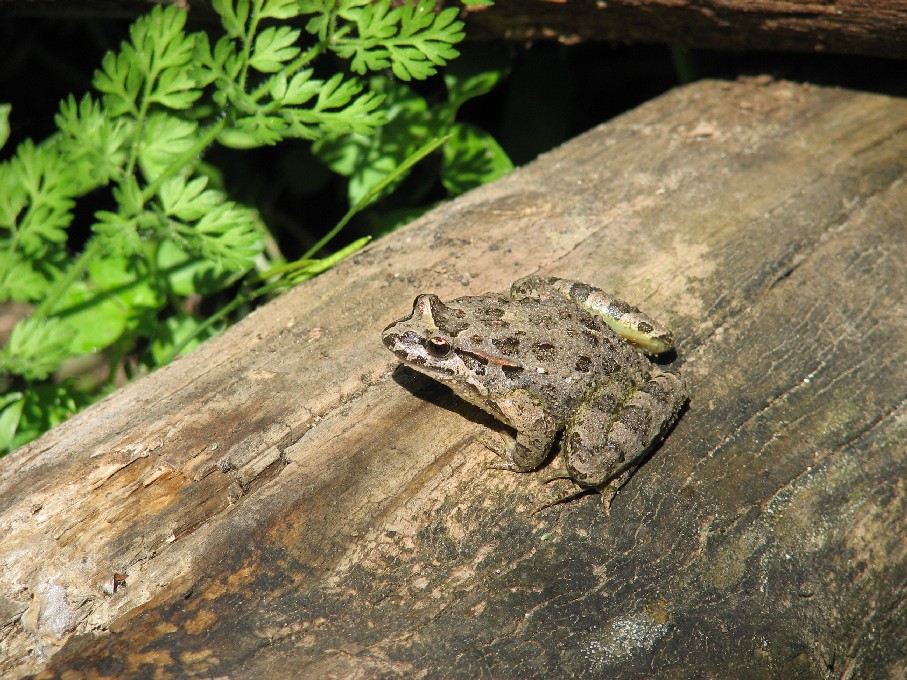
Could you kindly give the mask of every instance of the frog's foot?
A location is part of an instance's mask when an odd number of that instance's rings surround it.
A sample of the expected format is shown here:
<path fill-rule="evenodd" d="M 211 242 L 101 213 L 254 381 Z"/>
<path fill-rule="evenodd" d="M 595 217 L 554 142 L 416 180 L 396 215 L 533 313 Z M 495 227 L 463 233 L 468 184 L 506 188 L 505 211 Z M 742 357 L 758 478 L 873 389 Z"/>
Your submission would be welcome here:
<path fill-rule="evenodd" d="M 560 466 L 547 469 L 545 475 L 541 477 L 541 481 L 543 484 L 547 484 L 553 481 L 563 479 L 572 479 L 566 466 Z"/>
<path fill-rule="evenodd" d="M 515 441 L 513 437 L 501 432 L 494 431 L 493 433 L 486 432 L 480 435 L 479 439 L 482 444 L 500 458 L 500 461 L 486 464 L 486 468 L 493 469 L 515 471 L 515 467 L 512 460 L 512 451 L 515 445 Z"/>
<path fill-rule="evenodd" d="M 519 466 L 514 460 L 514 452 L 518 446 L 515 438 L 502 432 L 495 432 L 494 434 L 488 433 L 483 433 L 480 437 L 480 442 L 497 456 L 499 460 L 486 463 L 486 469 L 502 470 L 513 472 L 525 472 L 527 470 Z"/>
<path fill-rule="evenodd" d="M 490 468 L 520 472 L 528 472 L 537 469 L 550 453 L 555 436 L 555 430 L 553 422 L 546 418 L 542 422 L 542 427 L 538 427 L 532 432 L 525 432 L 518 430 L 515 437 L 499 432 L 494 438 L 484 434 L 481 438 L 483 444 L 501 458 L 501 462 L 489 465 Z M 532 424 L 538 426 L 537 422 L 533 421 Z"/>
<path fill-rule="evenodd" d="M 539 506 L 532 511 L 532 514 L 536 514 L 546 509 L 560 505 L 569 503 L 595 491 L 594 489 L 586 488 L 581 488 L 577 490 Z"/>
<path fill-rule="evenodd" d="M 612 502 L 619 492 L 641 466 L 641 462 L 637 460 L 634 464 L 627 468 L 616 477 L 597 489 L 601 496 L 601 503 L 602 509 L 605 515 L 609 515 Z"/>

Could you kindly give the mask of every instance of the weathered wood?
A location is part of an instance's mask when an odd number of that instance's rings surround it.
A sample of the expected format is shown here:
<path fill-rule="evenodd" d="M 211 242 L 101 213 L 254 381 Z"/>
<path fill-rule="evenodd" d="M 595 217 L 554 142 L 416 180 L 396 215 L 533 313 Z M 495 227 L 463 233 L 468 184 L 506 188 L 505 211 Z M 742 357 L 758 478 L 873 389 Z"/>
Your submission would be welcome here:
<path fill-rule="evenodd" d="M 610 0 L 603 2 L 596 0 L 496 0 L 493 9 L 476 9 L 471 13 L 470 24 L 490 36 L 523 39 L 555 38 L 565 42 L 592 40 L 636 41 L 725 50 L 757 50 L 840 53 L 902 58 L 907 56 L 907 0 L 883 0 L 871 2 L 852 0 L 830 3 L 806 0 Z"/>
<path fill-rule="evenodd" d="M 564 42 L 595 41 L 633 41 L 722 50 L 757 50 L 837 53 L 902 58 L 907 57 L 907 0 L 840 0 L 833 3 L 810 0 L 569 0 L 496 0 L 494 6 L 468 8 L 464 13 L 469 38 L 488 37 L 521 40 L 555 39 Z M 147 1 L 101 0 L 82 0 L 77 3 L 62 3 L 55 0 L 0 0 L 0 12 L 14 16 L 43 16 L 61 18 L 134 18 L 148 11 L 150 5 Z M 209 0 L 173 0 L 177 5 L 190 6 L 195 19 L 215 19 Z"/>
<path fill-rule="evenodd" d="M 42 671 L 42 677 L 265 677 L 737 677 L 901 677 L 907 645 L 907 532 L 902 531 L 907 497 L 907 231 L 907 102 L 864 93 L 754 80 L 740 83 L 704 82 L 678 89 L 580 137 L 508 177 L 441 207 L 319 278 L 297 288 L 189 356 L 123 389 L 0 463 L 0 603 L 3 676 Z M 607 517 L 592 496 L 533 514 L 533 509 L 568 490 L 567 482 L 542 485 L 543 472 L 518 475 L 485 468 L 494 457 L 480 442 L 490 419 L 426 379 L 400 368 L 379 341 L 382 326 L 405 313 L 420 290 L 451 296 L 506 288 L 511 280 L 537 270 L 597 283 L 636 303 L 674 328 L 693 399 L 673 433 L 620 493 Z M 109 595 L 115 572 L 127 574 L 127 586 Z"/>

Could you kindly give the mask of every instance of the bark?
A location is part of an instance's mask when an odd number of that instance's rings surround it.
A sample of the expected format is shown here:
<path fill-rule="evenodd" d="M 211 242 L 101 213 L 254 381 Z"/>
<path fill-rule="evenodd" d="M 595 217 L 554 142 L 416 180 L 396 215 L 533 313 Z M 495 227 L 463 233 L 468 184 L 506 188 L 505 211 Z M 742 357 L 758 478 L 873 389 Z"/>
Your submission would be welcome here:
<path fill-rule="evenodd" d="M 889 678 L 907 673 L 907 536 L 903 530 L 907 491 L 907 233 L 902 226 L 907 207 L 907 102 L 878 95 L 760 80 L 700 83 L 680 88 L 562 146 L 509 176 L 440 207 L 310 283 L 301 285 L 189 356 L 128 386 L 0 463 L 0 650 L 4 677 L 256 677 L 509 678 L 590 677 Z M 416 292 L 436 292 L 443 298 L 506 288 L 513 279 L 537 271 L 593 282 L 635 303 L 673 329 L 679 341 L 676 364 L 689 381 L 692 400 L 672 433 L 617 496 L 608 516 L 593 495 L 534 513 L 534 509 L 570 490 L 568 482 L 541 483 L 546 471 L 520 475 L 486 468 L 496 457 L 481 444 L 495 422 L 430 380 L 402 369 L 380 343 L 381 328 L 406 313 Z"/>
<path fill-rule="evenodd" d="M 853 0 L 831 3 L 802 0 L 610 0 L 603 2 L 596 0 L 496 0 L 493 8 L 473 11 L 469 22 L 489 36 L 517 39 L 557 39 L 564 42 L 596 40 L 635 41 L 724 50 L 761 50 L 803 52 L 826 52 L 902 58 L 907 56 L 907 2 L 903 0 L 883 0 L 876 2 Z"/>
<path fill-rule="evenodd" d="M 833 3 L 810 0 L 575 0 L 497 0 L 491 8 L 470 8 L 464 12 L 469 37 L 504 38 L 515 40 L 555 39 L 567 43 L 595 40 L 654 43 L 722 50 L 765 50 L 791 52 L 824 52 L 900 58 L 907 57 L 907 0 L 842 0 Z M 0 12 L 12 16 L 52 17 L 61 19 L 134 18 L 149 10 L 149 3 L 118 0 L 83 0 L 78 3 L 62 3 L 51 0 L 0 0 Z M 176 0 L 177 4 L 191 8 L 194 19 L 215 20 L 209 2 Z"/>

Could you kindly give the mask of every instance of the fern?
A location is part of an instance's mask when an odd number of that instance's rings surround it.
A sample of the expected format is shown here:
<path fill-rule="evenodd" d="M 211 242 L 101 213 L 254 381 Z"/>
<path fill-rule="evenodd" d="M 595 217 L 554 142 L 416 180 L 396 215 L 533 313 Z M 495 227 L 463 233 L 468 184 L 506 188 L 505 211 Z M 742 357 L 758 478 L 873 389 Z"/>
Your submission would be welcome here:
<path fill-rule="evenodd" d="M 17 447 L 111 387 L 108 383 L 89 394 L 70 382 L 51 387 L 46 381 L 68 358 L 105 350 L 114 361 L 140 351 L 139 370 L 149 370 L 212 332 L 222 315 L 206 320 L 186 313 L 181 302 L 188 295 L 211 295 L 240 280 L 247 286 L 231 310 L 273 290 L 313 275 L 335 262 L 339 255 L 276 269 L 263 248 L 269 234 L 254 210 L 229 199 L 213 180 L 201 158 L 215 144 L 242 149 L 274 144 L 293 138 L 316 141 L 350 135 L 372 136 L 389 118 L 383 94 L 368 88 L 356 75 L 389 68 L 403 80 L 426 78 L 458 54 L 453 46 L 464 36 L 454 8 L 435 12 L 431 0 L 393 8 L 390 1 L 213 0 L 225 33 L 214 41 L 203 32 L 186 32 L 186 13 L 173 6 L 158 6 L 132 24 L 127 42 L 105 56 L 92 81 L 98 94 L 64 99 L 55 118 L 58 132 L 38 144 L 26 140 L 0 168 L 0 299 L 33 303 L 35 311 L 16 325 L 0 357 L 9 390 L 0 400 L 0 447 Z M 90 237 L 83 247 L 70 241 L 76 204 L 90 192 L 108 191 L 109 207 L 94 214 Z M 348 61 L 350 71 L 324 75 L 318 59 L 329 53 Z M 9 134 L 9 107 L 0 107 L 0 145 Z M 306 31 L 279 22 L 301 16 L 307 18 Z M 79 248 L 82 254 L 72 260 L 67 251 Z"/>

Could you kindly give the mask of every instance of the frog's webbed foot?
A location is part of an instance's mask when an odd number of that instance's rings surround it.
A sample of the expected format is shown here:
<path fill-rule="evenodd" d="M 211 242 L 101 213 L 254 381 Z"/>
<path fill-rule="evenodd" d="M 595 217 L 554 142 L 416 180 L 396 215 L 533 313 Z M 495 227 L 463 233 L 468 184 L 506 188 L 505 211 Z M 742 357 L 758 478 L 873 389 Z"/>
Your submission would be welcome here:
<path fill-rule="evenodd" d="M 510 295 L 515 300 L 531 298 L 536 300 L 557 297 L 566 298 L 589 313 L 600 318 L 622 338 L 647 354 L 656 355 L 672 350 L 675 341 L 670 330 L 640 310 L 621 299 L 599 288 L 585 283 L 554 277 L 542 277 L 534 274 L 512 283 Z"/>
<path fill-rule="evenodd" d="M 494 434 L 484 433 L 480 438 L 481 443 L 499 457 L 500 460 L 490 462 L 485 465 L 487 469 L 501 470 L 515 472 L 526 472 L 533 468 L 526 469 L 522 467 L 515 462 L 515 457 L 518 446 L 517 439 L 502 432 L 498 432 Z"/>
<path fill-rule="evenodd" d="M 597 489 L 601 496 L 601 507 L 605 515 L 609 515 L 611 506 L 614 499 L 623 487 L 637 471 L 641 465 L 641 460 L 637 459 L 633 464 L 607 483 Z"/>
<path fill-rule="evenodd" d="M 538 401 L 530 395 L 518 392 L 495 403 L 496 410 L 503 415 L 502 421 L 507 423 L 516 430 L 516 437 L 499 435 L 497 440 L 489 440 L 483 436 L 483 443 L 501 458 L 503 462 L 489 467 L 511 471 L 526 472 L 534 470 L 540 466 L 550 452 L 556 435 L 556 424 Z M 505 443 L 501 445 L 501 437 Z"/>
<path fill-rule="evenodd" d="M 535 514 L 552 507 L 569 503 L 584 496 L 594 492 L 594 489 L 586 488 L 580 488 L 568 494 L 558 497 L 553 500 L 543 504 L 534 509 L 531 513 Z"/>
<path fill-rule="evenodd" d="M 547 469 L 545 475 L 541 477 L 540 481 L 544 484 L 547 484 L 557 480 L 566 479 L 572 479 L 566 466 L 560 466 Z"/>

